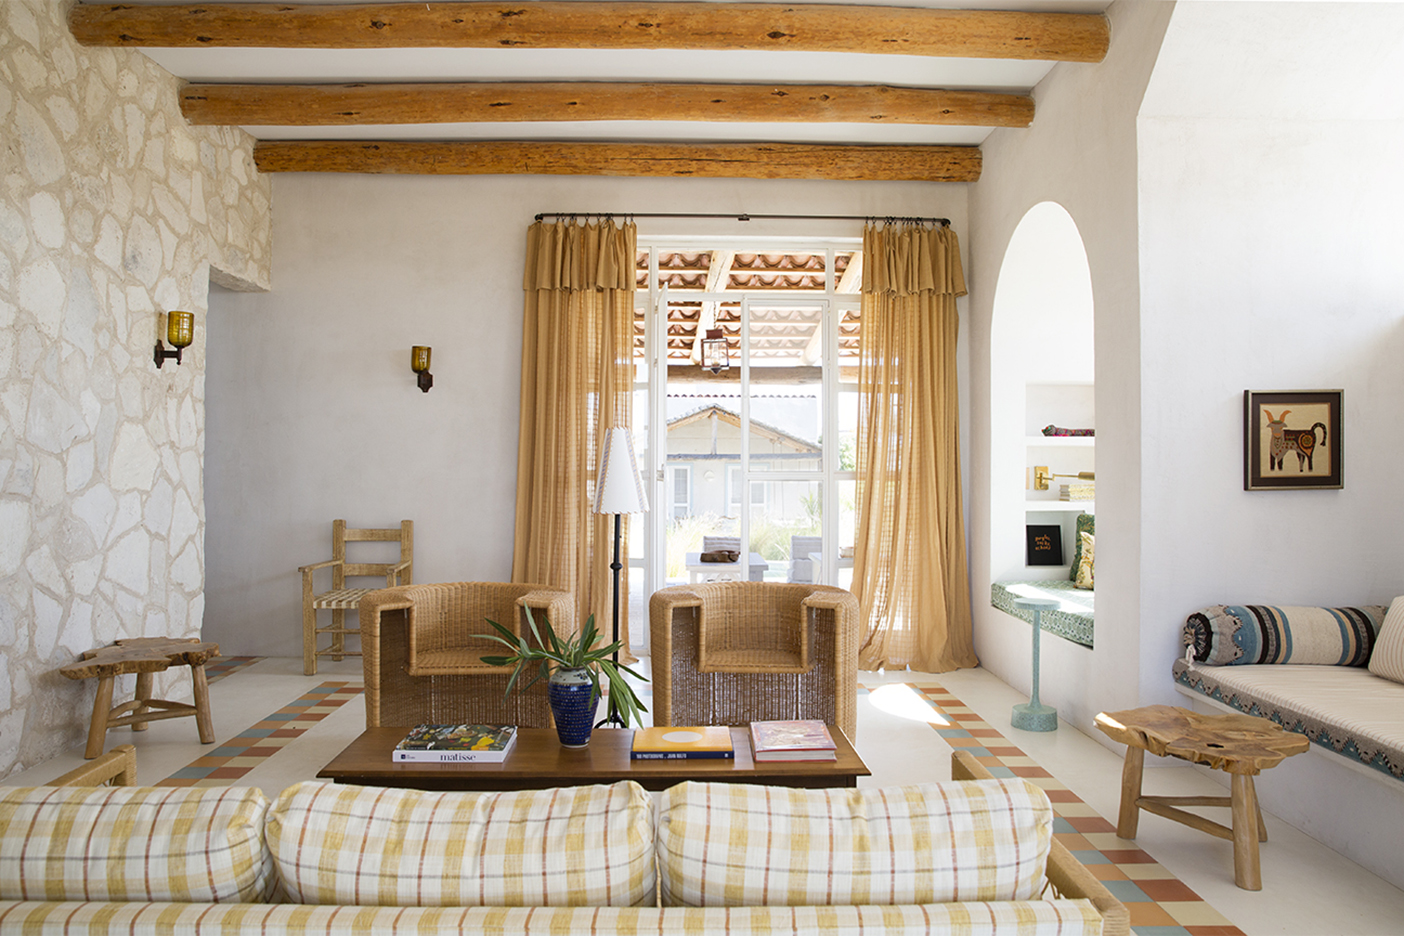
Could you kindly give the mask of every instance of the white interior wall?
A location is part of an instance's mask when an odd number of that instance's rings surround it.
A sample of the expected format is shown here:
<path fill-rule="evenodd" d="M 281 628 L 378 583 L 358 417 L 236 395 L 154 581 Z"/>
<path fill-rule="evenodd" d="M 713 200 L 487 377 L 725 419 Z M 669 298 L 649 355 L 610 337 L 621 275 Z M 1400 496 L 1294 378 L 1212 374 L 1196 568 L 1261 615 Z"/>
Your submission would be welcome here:
<path fill-rule="evenodd" d="M 416 521 L 416 581 L 505 580 L 510 576 L 514 516 L 525 234 L 535 214 L 543 211 L 734 212 L 880 216 L 917 214 L 948 217 L 962 239 L 968 230 L 965 185 L 733 180 L 617 179 L 586 177 L 407 177 L 359 175 L 282 175 L 274 178 L 274 289 L 264 296 L 218 293 L 211 297 L 207 382 L 207 639 L 218 639 L 227 654 L 301 655 L 299 566 L 330 557 L 330 522 L 340 516 L 357 525 L 390 525 L 406 517 Z M 858 236 L 862 222 L 815 222 L 641 219 L 639 235 Z M 407 361 L 412 344 L 432 345 L 435 385 L 427 395 L 417 389 Z M 962 376 L 967 370 L 964 337 L 960 351 Z"/>
<path fill-rule="evenodd" d="M 1187 3 L 1176 9 L 1140 118 L 1143 343 L 1141 349 L 1144 464 L 1141 680 L 1144 701 L 1174 702 L 1170 670 L 1184 616 L 1210 603 L 1335 604 L 1386 603 L 1404 591 L 1404 550 L 1398 532 L 1404 517 L 1395 468 L 1404 449 L 1395 426 L 1404 388 L 1404 307 L 1399 288 L 1404 190 L 1397 155 L 1404 152 L 1404 4 Z M 1243 390 L 1344 389 L 1344 490 L 1244 492 L 1242 482 L 1242 398 Z M 1251 68 L 1237 50 L 1255 49 Z"/>
<path fill-rule="evenodd" d="M 1039 116 L 1029 130 L 996 130 L 985 143 L 983 179 L 971 186 L 971 390 L 976 417 L 972 430 L 976 464 L 988 456 L 992 469 L 973 478 L 970 522 L 972 587 L 976 651 L 985 667 L 1015 687 L 1029 689 L 1031 652 L 1028 626 L 989 606 L 993 530 L 1022 525 L 1022 508 L 994 496 L 992 478 L 998 465 L 1013 462 L 1022 470 L 1023 446 L 992 437 L 991 408 L 1008 387 L 996 386 L 993 361 L 999 353 L 992 331 L 997 278 L 1015 228 L 1034 205 L 1052 200 L 1068 211 L 1081 234 L 1090 267 L 1095 314 L 1098 523 L 1097 626 L 1094 651 L 1057 638 L 1042 641 L 1041 698 L 1093 736 L 1092 717 L 1100 710 L 1136 704 L 1140 597 L 1140 415 L 1137 166 L 1135 119 L 1173 4 L 1158 2 L 1119 2 L 1108 8 L 1113 37 L 1108 57 L 1098 65 L 1059 64 L 1034 91 Z"/>

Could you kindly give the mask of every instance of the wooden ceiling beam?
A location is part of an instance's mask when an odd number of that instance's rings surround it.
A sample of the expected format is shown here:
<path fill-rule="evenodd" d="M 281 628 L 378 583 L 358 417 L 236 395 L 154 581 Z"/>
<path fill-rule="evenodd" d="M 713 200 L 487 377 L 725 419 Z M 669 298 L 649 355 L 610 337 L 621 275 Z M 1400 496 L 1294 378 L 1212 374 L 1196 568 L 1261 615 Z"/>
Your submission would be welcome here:
<path fill-rule="evenodd" d="M 1101 62 L 1110 42 L 1108 20 L 1100 14 L 1041 13 L 818 4 L 549 1 L 506 4 L 487 2 L 317 4 L 277 3 L 223 3 L 162 5 L 78 4 L 68 13 L 71 32 L 82 45 L 157 47 L 400 48 L 415 47 L 500 48 L 732 49 L 842 52 L 1081 62 Z"/>
<path fill-rule="evenodd" d="M 781 85 L 581 82 L 448 82 L 440 83 L 307 85 L 195 84 L 186 86 L 180 94 L 181 111 L 193 124 L 216 125 L 304 126 L 456 123 L 465 122 L 660 120 L 724 122 L 812 122 L 1013 127 L 1029 127 L 1035 110 L 1032 98 L 1026 95 L 867 85 Z"/>
<path fill-rule="evenodd" d="M 262 172 L 343 172 L 432 174 L 513 174 L 622 176 L 971 182 L 979 179 L 982 156 L 978 147 L 969 146 L 694 143 L 666 144 L 521 141 L 433 142 L 385 141 L 263 141 L 254 146 L 255 166 Z"/>

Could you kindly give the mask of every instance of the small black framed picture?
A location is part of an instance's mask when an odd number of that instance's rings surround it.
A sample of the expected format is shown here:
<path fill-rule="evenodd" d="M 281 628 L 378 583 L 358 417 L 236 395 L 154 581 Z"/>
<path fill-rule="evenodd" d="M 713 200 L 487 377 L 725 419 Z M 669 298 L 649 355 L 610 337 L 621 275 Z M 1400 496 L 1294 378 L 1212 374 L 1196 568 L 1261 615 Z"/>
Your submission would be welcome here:
<path fill-rule="evenodd" d="M 1287 391 L 1244 391 L 1244 490 L 1343 489 L 1343 390 Z"/>
<path fill-rule="evenodd" d="M 1058 566 L 1064 564 L 1061 526 L 1056 524 L 1026 524 L 1026 566 Z"/>

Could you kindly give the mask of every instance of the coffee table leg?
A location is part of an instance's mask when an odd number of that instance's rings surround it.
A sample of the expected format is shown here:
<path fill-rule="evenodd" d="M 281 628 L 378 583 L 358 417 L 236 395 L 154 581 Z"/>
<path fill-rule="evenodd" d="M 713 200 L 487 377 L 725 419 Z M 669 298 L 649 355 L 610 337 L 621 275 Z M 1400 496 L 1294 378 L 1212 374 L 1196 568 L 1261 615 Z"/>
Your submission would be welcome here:
<path fill-rule="evenodd" d="M 1247 774 L 1233 774 L 1231 782 L 1231 798 L 1235 875 L 1235 882 L 1240 888 L 1254 891 L 1261 890 L 1261 878 L 1258 843 L 1259 839 L 1259 813 L 1253 777 Z"/>
<path fill-rule="evenodd" d="M 1138 831 L 1139 810 L 1138 801 L 1141 795 L 1144 755 L 1144 749 L 1128 745 L 1123 766 L 1121 800 L 1117 832 L 1118 837 L 1125 839 L 1134 839 Z"/>

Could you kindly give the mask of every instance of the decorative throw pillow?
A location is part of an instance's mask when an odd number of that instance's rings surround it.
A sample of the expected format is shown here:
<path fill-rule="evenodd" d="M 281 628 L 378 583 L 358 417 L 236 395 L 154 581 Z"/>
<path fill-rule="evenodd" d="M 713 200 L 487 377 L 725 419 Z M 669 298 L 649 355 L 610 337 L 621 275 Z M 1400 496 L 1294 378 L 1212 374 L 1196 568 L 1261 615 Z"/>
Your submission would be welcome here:
<path fill-rule="evenodd" d="M 1370 659 L 1387 610 L 1384 606 L 1337 607 L 1339 608 L 1213 605 L 1189 615 L 1184 626 L 1182 645 L 1192 649 L 1193 660 L 1210 665 L 1298 664 L 1366 666 Z"/>
<path fill-rule="evenodd" d="M 1081 539 L 1081 533 L 1095 534 L 1095 515 L 1083 513 L 1075 519 L 1074 550 L 1069 576 L 1070 581 L 1076 582 L 1081 559 L 1082 546 Z"/>
<path fill-rule="evenodd" d="M 1404 597 L 1397 597 L 1391 604 L 1381 627 L 1368 663 L 1369 671 L 1378 676 L 1397 682 L 1404 683 Z"/>
<path fill-rule="evenodd" d="M 1080 557 L 1078 565 L 1076 578 L 1074 583 L 1076 588 L 1093 590 L 1095 588 L 1094 581 L 1095 543 L 1093 534 L 1084 532 L 1079 534 L 1079 547 Z"/>

